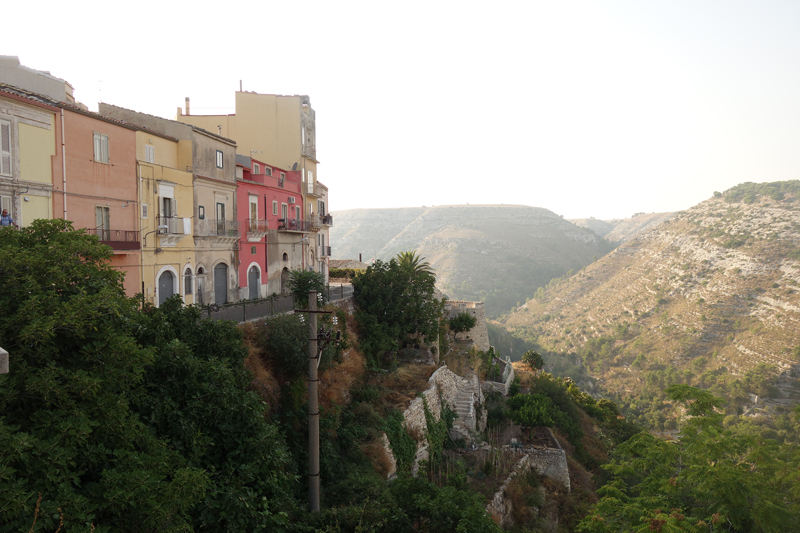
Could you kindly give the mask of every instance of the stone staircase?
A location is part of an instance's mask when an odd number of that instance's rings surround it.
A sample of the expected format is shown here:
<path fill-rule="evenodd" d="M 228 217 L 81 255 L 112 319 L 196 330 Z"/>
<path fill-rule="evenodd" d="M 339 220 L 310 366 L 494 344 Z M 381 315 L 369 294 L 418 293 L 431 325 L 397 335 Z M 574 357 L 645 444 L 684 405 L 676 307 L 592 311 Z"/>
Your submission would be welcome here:
<path fill-rule="evenodd" d="M 473 392 L 470 390 L 463 390 L 458 393 L 455 406 L 452 407 L 458 417 L 453 422 L 453 428 L 450 434 L 453 439 L 463 439 L 469 442 L 471 432 L 475 432 L 475 406 L 473 398 Z"/>

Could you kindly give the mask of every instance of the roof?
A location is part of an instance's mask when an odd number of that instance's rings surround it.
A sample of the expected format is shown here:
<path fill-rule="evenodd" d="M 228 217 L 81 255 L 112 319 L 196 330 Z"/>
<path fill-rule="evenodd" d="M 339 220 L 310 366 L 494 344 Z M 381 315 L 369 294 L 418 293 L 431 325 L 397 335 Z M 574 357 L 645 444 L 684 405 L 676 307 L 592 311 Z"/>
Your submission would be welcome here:
<path fill-rule="evenodd" d="M 340 269 L 345 268 L 349 268 L 362 270 L 366 270 L 370 265 L 366 263 L 360 262 L 354 259 L 330 259 L 328 263 L 330 268 L 336 268 Z"/>
<path fill-rule="evenodd" d="M 141 128 L 129 123 L 115 119 L 84 109 L 77 105 L 56 100 L 46 96 L 19 88 L 5 83 L 0 83 L 0 90 L 37 103 L 50 106 L 64 109 L 93 118 L 117 125 L 126 129 L 137 130 Z"/>
<path fill-rule="evenodd" d="M 103 102 L 103 104 L 115 107 L 123 110 L 157 119 L 171 122 L 189 127 L 194 131 L 204 134 L 235 146 L 237 145 L 236 141 L 211 132 L 202 128 L 186 123 L 142 112 Z"/>

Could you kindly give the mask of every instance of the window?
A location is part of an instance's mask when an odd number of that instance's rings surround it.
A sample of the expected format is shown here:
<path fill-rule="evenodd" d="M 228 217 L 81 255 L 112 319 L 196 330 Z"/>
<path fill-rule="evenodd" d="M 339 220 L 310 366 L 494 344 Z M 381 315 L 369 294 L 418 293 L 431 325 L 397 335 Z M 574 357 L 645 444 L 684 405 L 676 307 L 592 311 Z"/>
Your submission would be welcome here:
<path fill-rule="evenodd" d="M 12 176 L 12 169 L 11 164 L 12 160 L 11 153 L 11 122 L 4 120 L 0 120 L 0 175 L 8 176 Z"/>
<path fill-rule="evenodd" d="M 298 206 L 295 207 L 296 218 L 300 219 L 301 218 L 300 207 Z"/>
<path fill-rule="evenodd" d="M 277 201 L 273 201 L 272 206 L 272 214 L 276 216 L 277 216 L 278 212 L 278 203 Z"/>
<path fill-rule="evenodd" d="M 280 178 L 281 180 L 285 180 L 286 175 L 285 172 L 281 172 L 280 174 Z"/>
<path fill-rule="evenodd" d="M 272 168 L 268 167 L 265 167 L 264 172 L 267 176 L 272 176 Z"/>
<path fill-rule="evenodd" d="M 320 216 L 324 216 L 325 214 L 325 202 L 321 200 L 319 200 L 318 203 L 318 213 Z"/>
<path fill-rule="evenodd" d="M 0 212 L 5 209 L 13 218 L 12 201 L 12 197 L 8 196 L 0 196 Z"/>
<path fill-rule="evenodd" d="M 107 135 L 100 133 L 94 132 L 94 161 L 109 164 L 109 139 Z"/>
<path fill-rule="evenodd" d="M 282 209 L 282 217 L 286 222 L 288 219 L 288 206 L 287 204 L 283 204 L 281 205 Z"/>
<path fill-rule="evenodd" d="M 192 273 L 190 268 L 186 268 L 184 275 L 184 295 L 188 295 L 192 294 Z"/>
<path fill-rule="evenodd" d="M 155 151 L 153 146 L 149 145 L 145 145 L 145 161 L 148 163 L 155 163 Z"/>
<path fill-rule="evenodd" d="M 258 225 L 258 197 L 254 196 L 250 196 L 249 201 L 250 213 L 250 231 L 257 231 Z"/>
<path fill-rule="evenodd" d="M 205 217 L 205 211 L 204 206 L 198 206 L 198 218 L 200 219 L 204 219 Z"/>
<path fill-rule="evenodd" d="M 101 241 L 110 241 L 110 214 L 109 207 L 103 206 L 96 206 L 95 211 L 96 218 L 95 223 L 95 229 Z"/>
<path fill-rule="evenodd" d="M 142 217 L 143 219 L 147 219 L 148 217 L 149 209 L 148 204 L 142 204 Z"/>
<path fill-rule="evenodd" d="M 256 174 L 260 174 L 261 170 L 260 169 L 260 165 L 257 163 L 253 163 L 253 166 L 252 173 L 258 175 Z"/>
<path fill-rule="evenodd" d="M 256 255 L 257 251 L 257 247 L 255 246 L 251 246 L 251 255 Z"/>
<path fill-rule="evenodd" d="M 307 178 L 307 180 L 308 194 L 314 194 L 313 175 L 312 171 L 308 171 Z"/>
<path fill-rule="evenodd" d="M 222 169 L 223 167 L 223 152 L 217 149 L 216 154 L 216 167 Z"/>

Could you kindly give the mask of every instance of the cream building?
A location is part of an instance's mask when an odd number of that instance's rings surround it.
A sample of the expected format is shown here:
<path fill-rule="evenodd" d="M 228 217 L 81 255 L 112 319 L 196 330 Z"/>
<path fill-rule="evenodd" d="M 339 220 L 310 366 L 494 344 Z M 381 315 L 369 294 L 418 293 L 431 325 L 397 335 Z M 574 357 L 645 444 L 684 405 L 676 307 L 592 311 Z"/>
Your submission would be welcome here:
<path fill-rule="evenodd" d="M 239 247 L 239 227 L 236 210 L 236 143 L 232 140 L 195 126 L 142 113 L 107 104 L 99 103 L 99 112 L 104 115 L 127 122 L 175 140 L 178 146 L 176 157 L 177 169 L 192 174 L 192 211 L 189 224 L 185 222 L 179 196 L 175 197 L 177 211 L 173 212 L 165 200 L 171 192 L 162 186 L 158 188 L 159 201 L 157 215 L 163 217 L 159 235 L 159 240 L 167 240 L 166 235 L 177 239 L 180 231 L 191 232 L 194 248 L 194 265 L 191 264 L 190 255 L 184 257 L 181 269 L 176 271 L 181 278 L 180 287 L 185 293 L 187 284 L 186 272 L 189 268 L 193 271 L 192 302 L 199 304 L 237 302 L 241 297 L 238 279 Z M 181 195 L 184 187 L 169 181 L 172 195 Z"/>
<path fill-rule="evenodd" d="M 179 294 L 186 305 L 196 303 L 197 283 L 195 272 L 196 259 L 192 227 L 192 218 L 194 207 L 193 174 L 184 169 L 192 164 L 192 143 L 146 130 L 139 130 L 136 134 L 136 156 L 138 164 L 139 200 L 141 207 L 143 291 L 146 301 L 158 306 L 171 296 Z"/>
<path fill-rule="evenodd" d="M 0 208 L 7 210 L 18 226 L 25 227 L 38 218 L 49 219 L 53 216 L 52 198 L 53 184 L 53 159 L 59 152 L 61 110 L 48 99 L 0 82 Z"/>
<path fill-rule="evenodd" d="M 319 162 L 316 158 L 316 130 L 315 115 L 308 96 L 260 94 L 252 92 L 238 91 L 235 98 L 236 112 L 231 115 L 192 115 L 188 97 L 185 112 L 179 107 L 176 120 L 215 132 L 222 136 L 236 140 L 238 153 L 272 163 L 279 167 L 301 172 L 304 215 L 315 235 L 309 235 L 309 244 L 321 242 L 316 233 L 324 228 L 319 212 L 319 203 L 328 190 L 319 184 L 317 171 Z M 327 276 L 327 256 L 321 255 L 317 246 L 309 246 L 307 250 L 309 265 L 316 271 L 323 272 Z M 327 219 L 332 224 L 332 217 Z"/>

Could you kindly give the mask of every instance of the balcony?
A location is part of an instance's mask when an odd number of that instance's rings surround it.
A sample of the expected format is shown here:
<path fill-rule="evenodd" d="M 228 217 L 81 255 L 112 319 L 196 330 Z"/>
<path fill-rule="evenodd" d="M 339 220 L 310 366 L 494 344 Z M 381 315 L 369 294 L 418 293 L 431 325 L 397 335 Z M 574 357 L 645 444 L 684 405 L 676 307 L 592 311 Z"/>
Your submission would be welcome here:
<path fill-rule="evenodd" d="M 86 230 L 88 234 L 97 236 L 101 243 L 108 245 L 114 250 L 140 250 L 140 232 L 128 230 L 116 230 L 92 228 Z"/>
<path fill-rule="evenodd" d="M 228 245 L 234 244 L 238 241 L 240 234 L 238 221 L 208 219 L 196 220 L 195 236 L 211 238 L 215 244 Z"/>
<path fill-rule="evenodd" d="M 310 184 L 307 183 L 304 187 L 308 195 L 316 196 L 321 198 L 326 196 L 328 192 L 328 187 L 318 182 L 313 182 Z"/>
<path fill-rule="evenodd" d="M 310 221 L 299 219 L 285 219 L 279 219 L 278 230 L 286 232 L 307 233 L 314 230 L 313 225 Z"/>
<path fill-rule="evenodd" d="M 168 217 L 160 216 L 156 218 L 157 222 L 157 230 L 159 241 L 159 246 L 163 248 L 175 247 L 184 236 L 191 233 L 191 223 L 189 218 L 177 217 Z"/>
<path fill-rule="evenodd" d="M 319 247 L 320 253 L 320 257 L 330 257 L 331 255 L 331 247 L 329 246 L 321 246 Z"/>
<path fill-rule="evenodd" d="M 301 156 L 306 157 L 316 160 L 316 151 L 315 146 L 307 144 L 303 144 L 301 150 Z"/>
<path fill-rule="evenodd" d="M 328 214 L 329 215 L 322 215 L 319 217 L 321 220 L 322 225 L 330 227 L 331 226 L 333 226 L 333 219 L 332 215 Z"/>
<path fill-rule="evenodd" d="M 248 242 L 259 242 L 263 237 L 267 235 L 268 229 L 268 223 L 266 220 L 254 219 L 248 219 L 246 222 L 246 230 Z"/>

